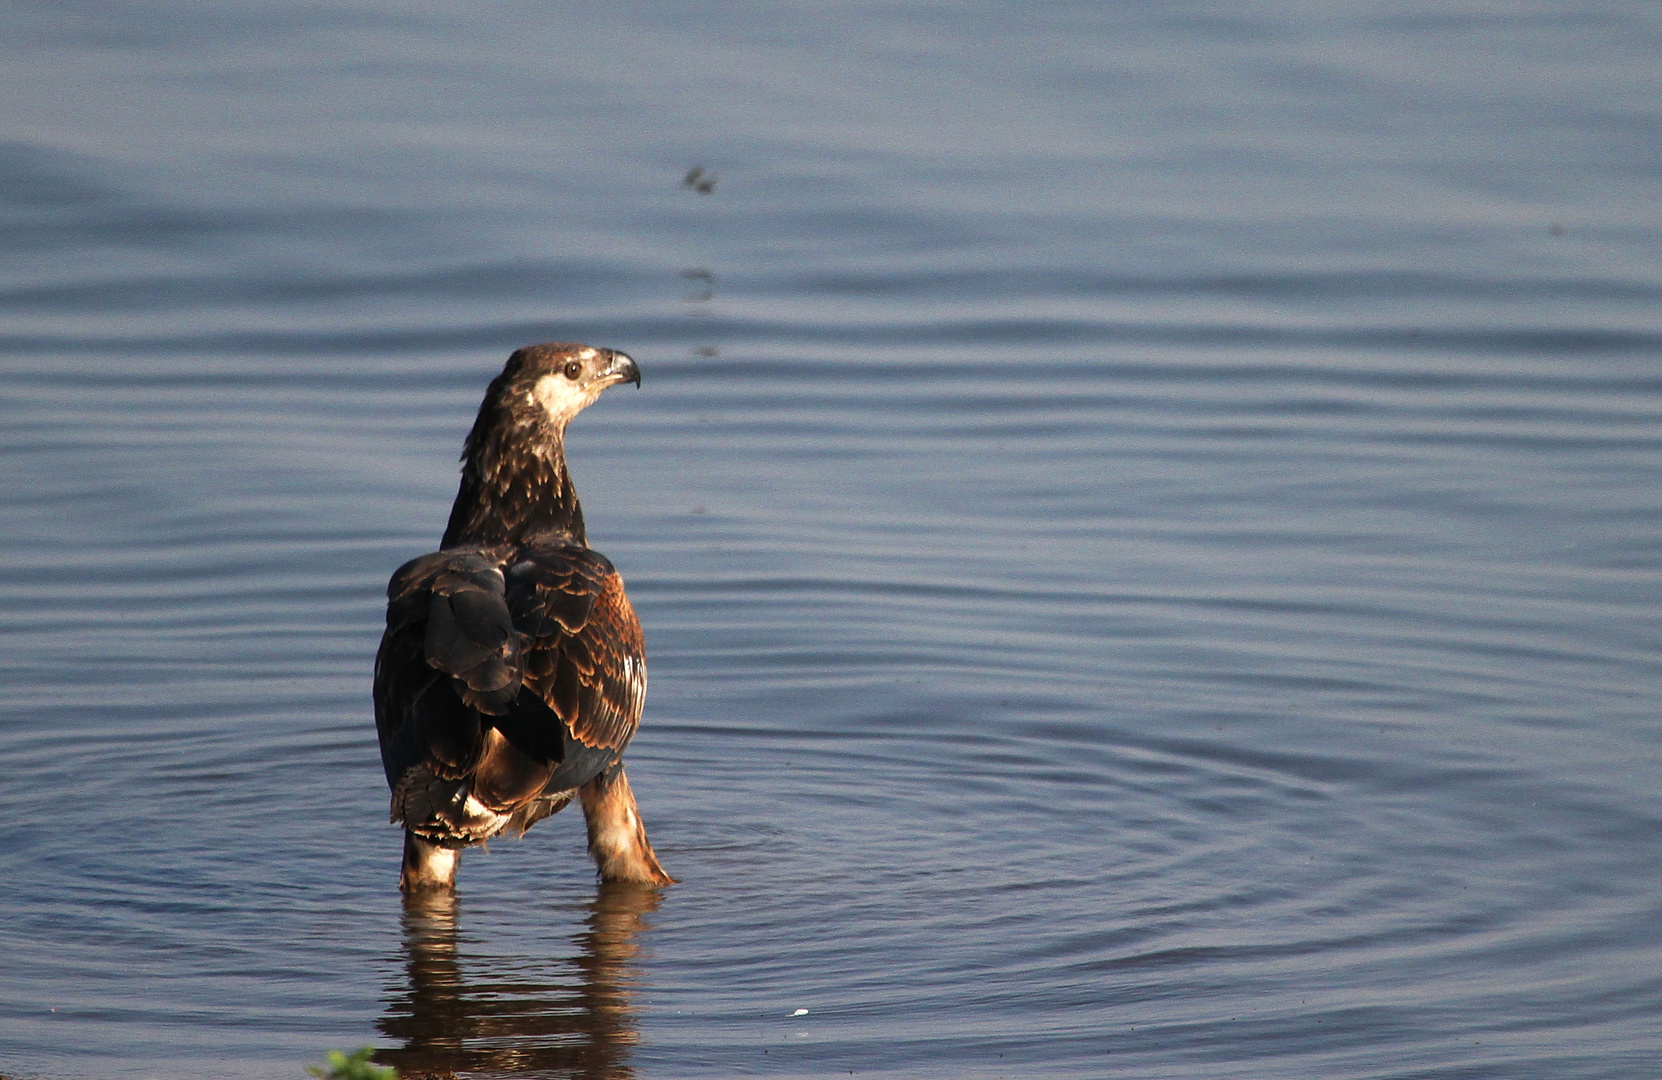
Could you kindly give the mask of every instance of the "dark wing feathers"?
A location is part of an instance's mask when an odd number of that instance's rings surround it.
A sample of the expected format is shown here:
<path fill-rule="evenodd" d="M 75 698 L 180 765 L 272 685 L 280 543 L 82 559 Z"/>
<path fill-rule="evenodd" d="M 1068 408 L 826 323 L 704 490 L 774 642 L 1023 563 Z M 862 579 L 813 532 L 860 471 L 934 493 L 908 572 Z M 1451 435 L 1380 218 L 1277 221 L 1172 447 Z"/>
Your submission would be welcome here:
<path fill-rule="evenodd" d="M 645 688 L 644 648 L 640 628 L 616 571 L 604 557 L 578 544 L 558 541 L 521 547 L 452 549 L 420 557 L 402 566 L 389 583 L 387 625 L 376 667 L 376 712 L 389 783 L 395 786 L 410 768 L 424 764 L 435 776 L 455 779 L 470 776 L 474 796 L 501 811 L 544 793 L 580 786 L 618 758 L 639 723 Z"/>
<path fill-rule="evenodd" d="M 623 748 L 639 721 L 645 690 L 644 645 L 638 620 L 625 595 L 622 580 L 604 555 L 576 545 L 525 548 L 505 573 L 508 603 L 517 627 L 530 638 L 553 647 L 533 648 L 521 672 L 526 686 L 562 720 L 575 738 L 587 747 Z"/>
<path fill-rule="evenodd" d="M 623 590 L 622 580 L 614 573 L 608 577 L 590 615 L 589 631 L 572 640 L 572 648 L 562 650 L 555 674 L 555 697 L 573 697 L 571 685 L 575 681 L 575 711 L 561 713 L 576 739 L 590 746 L 623 746 L 632 735 L 642 712 L 646 681 L 643 640 L 639 622 Z"/>
<path fill-rule="evenodd" d="M 484 730 L 479 712 L 465 704 L 458 695 L 451 680 L 434 679 L 425 691 L 415 699 L 406 722 L 418 746 L 424 749 L 427 762 L 435 775 L 451 779 L 460 778 L 475 768 L 479 761 Z"/>
<path fill-rule="evenodd" d="M 484 713 L 501 714 L 518 693 L 521 668 L 520 641 L 506 602 L 504 577 L 500 569 L 481 554 L 467 552 L 432 568 L 424 647 L 426 661 L 431 667 L 455 677 L 464 703 Z"/>
<path fill-rule="evenodd" d="M 508 602 L 520 631 L 534 638 L 576 634 L 586 625 L 595 602 L 608 580 L 617 576 L 608 560 L 591 550 L 573 545 L 527 549 L 505 572 Z"/>

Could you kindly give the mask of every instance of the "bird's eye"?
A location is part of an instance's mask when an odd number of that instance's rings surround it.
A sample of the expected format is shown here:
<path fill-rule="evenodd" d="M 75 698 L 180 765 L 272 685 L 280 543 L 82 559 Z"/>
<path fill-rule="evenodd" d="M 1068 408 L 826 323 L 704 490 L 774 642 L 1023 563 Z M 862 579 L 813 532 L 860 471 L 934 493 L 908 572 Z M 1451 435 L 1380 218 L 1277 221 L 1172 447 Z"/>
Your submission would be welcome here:
<path fill-rule="evenodd" d="M 564 373 L 567 378 L 571 380 L 576 380 L 581 373 L 582 369 L 581 363 L 577 361 L 569 361 L 564 368 Z"/>

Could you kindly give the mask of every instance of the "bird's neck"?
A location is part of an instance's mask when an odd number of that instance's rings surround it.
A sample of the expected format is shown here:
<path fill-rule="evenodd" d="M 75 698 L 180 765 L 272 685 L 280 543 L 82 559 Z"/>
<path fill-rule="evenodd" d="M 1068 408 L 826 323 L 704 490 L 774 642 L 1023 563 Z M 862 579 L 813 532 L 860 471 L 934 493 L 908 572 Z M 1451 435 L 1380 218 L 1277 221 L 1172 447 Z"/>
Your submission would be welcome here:
<path fill-rule="evenodd" d="M 554 431 L 535 441 L 514 439 L 476 443 L 471 437 L 465 454 L 461 481 L 441 547 L 521 543 L 535 535 L 560 535 L 585 545 L 586 541 L 582 510 L 569 476 L 563 452 L 563 431 Z"/>

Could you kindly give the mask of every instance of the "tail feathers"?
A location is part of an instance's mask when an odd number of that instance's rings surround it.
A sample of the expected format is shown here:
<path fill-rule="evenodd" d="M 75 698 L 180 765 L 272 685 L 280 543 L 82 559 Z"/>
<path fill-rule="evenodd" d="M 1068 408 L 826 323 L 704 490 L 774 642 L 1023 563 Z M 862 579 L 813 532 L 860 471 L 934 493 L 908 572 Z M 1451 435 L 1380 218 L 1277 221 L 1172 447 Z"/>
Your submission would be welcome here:
<path fill-rule="evenodd" d="M 443 779 L 436 776 L 424 765 L 416 765 L 407 770 L 393 789 L 389 819 L 394 823 L 403 823 L 409 831 L 431 842 L 447 847 L 462 847 L 481 842 L 500 833 L 510 823 L 510 815 L 490 809 L 472 795 L 468 779 Z"/>
<path fill-rule="evenodd" d="M 470 846 L 502 834 L 521 835 L 535 823 L 560 811 L 578 795 L 577 788 L 559 791 L 537 791 L 529 796 L 523 795 L 504 806 L 492 798 L 490 806 L 479 797 L 486 794 L 471 778 L 449 779 L 438 777 L 425 764 L 408 768 L 392 791 L 389 821 L 404 824 L 407 830 L 438 846 L 456 848 Z"/>
<path fill-rule="evenodd" d="M 536 758 L 514 746 L 500 731 L 493 728 L 484 733 L 479 759 L 472 776 L 472 792 L 484 804 L 507 811 L 542 793 L 552 778 L 554 763 Z"/>

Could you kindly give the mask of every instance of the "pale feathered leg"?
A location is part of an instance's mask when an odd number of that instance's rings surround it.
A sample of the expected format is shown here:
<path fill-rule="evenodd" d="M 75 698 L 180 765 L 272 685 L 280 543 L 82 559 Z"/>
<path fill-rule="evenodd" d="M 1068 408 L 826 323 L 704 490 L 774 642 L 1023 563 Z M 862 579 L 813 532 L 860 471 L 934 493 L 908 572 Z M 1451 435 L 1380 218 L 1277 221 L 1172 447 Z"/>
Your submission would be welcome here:
<path fill-rule="evenodd" d="M 655 885 L 667 885 L 675 882 L 661 867 L 648 840 L 630 785 L 620 764 L 583 785 L 580 794 L 587 823 L 590 853 L 596 862 L 602 881 L 624 881 Z"/>
<path fill-rule="evenodd" d="M 451 889 L 454 885 L 460 850 L 431 843 L 406 830 L 400 886 L 400 891 L 407 893 L 432 889 Z"/>

